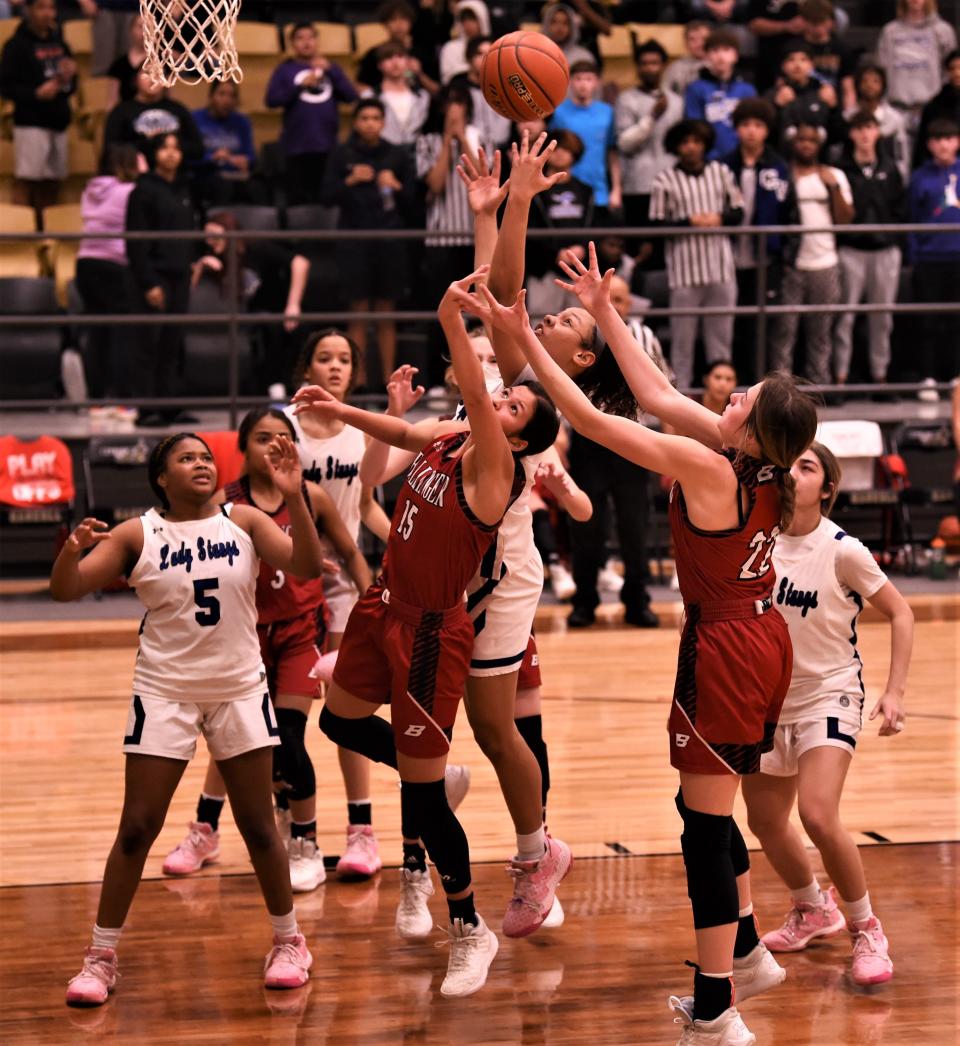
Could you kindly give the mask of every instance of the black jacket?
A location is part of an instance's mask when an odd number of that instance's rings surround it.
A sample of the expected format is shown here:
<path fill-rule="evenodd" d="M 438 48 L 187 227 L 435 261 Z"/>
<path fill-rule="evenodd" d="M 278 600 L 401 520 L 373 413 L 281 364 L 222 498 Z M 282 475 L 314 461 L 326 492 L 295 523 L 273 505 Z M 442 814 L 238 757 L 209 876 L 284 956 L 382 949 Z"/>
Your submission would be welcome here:
<path fill-rule="evenodd" d="M 140 177 L 128 200 L 126 225 L 127 231 L 187 231 L 196 228 L 195 215 L 185 183 L 181 181 L 170 183 L 154 173 L 146 173 Z M 127 253 L 131 270 L 140 289 L 144 292 L 160 284 L 160 276 L 182 278 L 189 273 L 195 250 L 195 241 L 185 240 L 131 240 L 127 242 Z"/>
<path fill-rule="evenodd" d="M 0 63 L 0 95 L 14 102 L 14 125 L 18 127 L 33 127 L 62 132 L 70 123 L 71 113 L 68 97 L 75 92 L 77 84 L 76 77 L 53 98 L 48 100 L 36 98 L 36 90 L 48 80 L 56 76 L 58 64 L 62 58 L 72 57 L 72 52 L 62 38 L 59 28 L 53 29 L 48 37 L 39 37 L 30 30 L 24 20 L 4 47 Z"/>
<path fill-rule="evenodd" d="M 529 219 L 529 228 L 542 228 L 561 229 L 593 226 L 594 204 L 592 188 L 571 175 L 566 181 L 555 185 L 534 197 L 530 210 Z M 570 235 L 553 239 L 528 239 L 526 248 L 527 268 L 531 275 L 541 277 L 548 271 L 555 269 L 555 261 L 558 251 L 573 244 Z"/>
<path fill-rule="evenodd" d="M 960 90 L 947 83 L 942 88 L 939 93 L 924 106 L 915 143 L 913 167 L 917 168 L 931 158 L 927 146 L 927 131 L 931 122 L 937 119 L 948 119 L 960 125 Z"/>
<path fill-rule="evenodd" d="M 838 106 L 830 107 L 821 99 L 819 93 L 825 82 L 814 74 L 810 78 L 806 85 L 802 87 L 794 83 L 786 83 L 794 90 L 795 98 L 785 106 L 777 106 L 774 100 L 779 88 L 773 88 L 764 96 L 776 108 L 778 116 L 778 134 L 781 145 L 787 145 L 797 125 L 801 122 L 824 128 L 827 134 L 827 142 L 840 141 L 844 135 L 844 123 Z"/>
<path fill-rule="evenodd" d="M 348 229 L 387 229 L 404 228 L 415 196 L 417 181 L 409 151 L 381 139 L 373 146 L 366 145 L 354 133 L 346 141 L 336 146 L 329 155 L 325 173 L 322 195 L 323 204 L 340 207 L 338 227 Z M 385 208 L 385 200 L 375 180 L 348 186 L 345 181 L 352 168 L 359 165 L 369 165 L 377 172 L 390 169 L 403 187 L 391 196 L 393 207 Z"/>
<path fill-rule="evenodd" d="M 899 170 L 893 159 L 884 151 L 878 150 L 878 162 L 872 169 L 865 169 L 859 166 L 854 159 L 851 151 L 847 150 L 837 166 L 845 173 L 850 184 L 854 203 L 853 224 L 875 224 L 904 222 L 906 217 L 906 194 Z M 877 250 L 900 245 L 902 237 L 892 233 L 872 233 L 856 236 L 839 236 L 837 244 L 862 250 Z"/>
<path fill-rule="evenodd" d="M 202 138 L 189 110 L 174 99 L 164 98 L 146 104 L 134 99 L 120 103 L 109 113 L 104 130 L 104 151 L 111 143 L 126 143 L 141 147 L 143 142 L 162 134 L 175 133 L 179 135 L 185 166 L 198 162 L 202 158 L 204 150 Z"/>

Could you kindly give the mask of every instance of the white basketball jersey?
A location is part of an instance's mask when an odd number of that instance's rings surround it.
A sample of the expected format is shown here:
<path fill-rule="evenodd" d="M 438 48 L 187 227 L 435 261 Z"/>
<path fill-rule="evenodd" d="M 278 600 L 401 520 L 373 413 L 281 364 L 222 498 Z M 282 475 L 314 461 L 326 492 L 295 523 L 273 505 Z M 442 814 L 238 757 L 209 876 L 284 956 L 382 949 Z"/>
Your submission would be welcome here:
<path fill-rule="evenodd" d="M 841 716 L 862 710 L 864 695 L 861 658 L 857 649 L 857 623 L 864 599 L 872 596 L 888 581 L 867 548 L 824 516 L 815 530 L 802 536 L 779 535 L 772 557 L 777 579 L 774 594 L 775 605 L 787 621 L 793 648 L 793 677 L 779 720 L 781 724 L 798 722 L 827 715 Z"/>
<path fill-rule="evenodd" d="M 496 538 L 497 551 L 494 576 L 499 576 L 500 565 L 505 563 L 508 569 L 515 569 L 539 556 L 533 538 L 532 513 L 529 506 L 530 493 L 534 484 L 537 469 L 543 458 L 542 454 L 526 456 L 520 459 L 525 473 L 525 484 L 522 492 L 508 508 L 500 525 Z M 528 364 L 516 378 L 514 384 L 536 380 L 536 375 Z M 506 387 L 498 376 L 487 379 L 487 390 L 492 395 Z M 454 417 L 460 421 L 468 420 L 462 401 L 457 407 Z"/>
<path fill-rule="evenodd" d="M 283 411 L 290 417 L 297 434 L 299 455 L 303 469 L 303 479 L 321 486 L 331 497 L 351 537 L 356 541 L 359 537 L 361 488 L 359 470 L 365 449 L 364 433 L 357 428 L 347 425 L 337 435 L 324 439 L 311 437 L 304 432 L 298 418 L 289 406 Z"/>
<path fill-rule="evenodd" d="M 153 508 L 140 518 L 143 531 L 143 550 L 128 580 L 146 609 L 141 629 L 133 686 L 135 694 L 178 701 L 199 702 L 240 700 L 267 692 L 257 632 L 256 584 L 260 563 L 250 536 L 228 518 L 229 506 L 211 518 L 170 523 Z"/>

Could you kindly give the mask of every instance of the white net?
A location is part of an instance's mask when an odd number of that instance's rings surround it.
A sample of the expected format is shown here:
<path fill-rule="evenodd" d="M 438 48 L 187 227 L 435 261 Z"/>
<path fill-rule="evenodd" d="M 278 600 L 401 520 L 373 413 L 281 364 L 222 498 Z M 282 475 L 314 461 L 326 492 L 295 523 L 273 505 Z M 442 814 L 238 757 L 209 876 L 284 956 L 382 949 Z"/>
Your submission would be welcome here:
<path fill-rule="evenodd" d="M 193 83 L 230 80 L 240 83 L 243 74 L 238 61 L 234 34 L 241 0 L 140 0 L 145 52 L 144 70 L 155 83 L 170 87 L 178 82 Z"/>

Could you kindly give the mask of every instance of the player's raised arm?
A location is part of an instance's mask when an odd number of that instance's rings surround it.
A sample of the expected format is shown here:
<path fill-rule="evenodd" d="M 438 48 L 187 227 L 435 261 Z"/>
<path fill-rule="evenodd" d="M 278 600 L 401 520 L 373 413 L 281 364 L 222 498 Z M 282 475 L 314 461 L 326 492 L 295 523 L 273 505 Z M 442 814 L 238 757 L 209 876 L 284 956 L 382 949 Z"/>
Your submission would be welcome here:
<path fill-rule="evenodd" d="M 498 239 L 497 213 L 509 190 L 509 179 L 500 185 L 501 169 L 501 155 L 499 149 L 494 152 L 492 161 L 488 161 L 485 151 L 481 146 L 475 160 L 465 153 L 461 157 L 457 169 L 457 174 L 466 186 L 468 203 L 474 216 L 474 270 L 491 263 Z"/>
<path fill-rule="evenodd" d="M 64 544 L 53 566 L 50 581 L 50 594 L 55 601 L 71 601 L 100 589 L 123 575 L 140 554 L 142 547 L 142 529 L 139 519 L 126 520 L 111 531 L 102 521 L 89 517 L 82 520 Z"/>
<path fill-rule="evenodd" d="M 577 296 L 582 306 L 594 317 L 634 396 L 642 409 L 672 426 L 678 433 L 689 436 L 716 450 L 722 445 L 716 414 L 676 390 L 633 337 L 628 328 L 611 303 L 609 289 L 613 273 L 612 269 L 601 275 L 598 265 L 595 246 L 592 240 L 589 246 L 589 268 L 570 251 L 561 265 L 571 282 L 555 281 L 561 288 Z"/>

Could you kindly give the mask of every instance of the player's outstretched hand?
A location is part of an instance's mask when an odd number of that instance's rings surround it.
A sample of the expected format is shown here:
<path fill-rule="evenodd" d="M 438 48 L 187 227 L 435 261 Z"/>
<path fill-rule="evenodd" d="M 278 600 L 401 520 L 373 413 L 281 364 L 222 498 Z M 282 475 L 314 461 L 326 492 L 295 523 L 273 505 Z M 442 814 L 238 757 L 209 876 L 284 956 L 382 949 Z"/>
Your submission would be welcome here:
<path fill-rule="evenodd" d="M 267 447 L 267 459 L 274 484 L 284 497 L 292 497 L 300 492 L 302 485 L 302 468 L 296 446 L 287 435 L 276 434 Z"/>
<path fill-rule="evenodd" d="M 525 307 L 526 291 L 521 289 L 513 306 L 507 307 L 500 304 L 485 284 L 478 284 L 473 294 L 463 289 L 455 292 L 456 298 L 462 309 L 476 316 L 494 328 L 508 334 L 518 341 L 522 341 L 525 333 L 530 327 L 529 317 Z"/>
<path fill-rule="evenodd" d="M 408 364 L 404 364 L 394 370 L 387 383 L 388 404 L 386 413 L 392 417 L 401 418 L 417 403 L 424 394 L 425 390 L 422 385 L 413 386 L 413 381 L 419 369 Z"/>
<path fill-rule="evenodd" d="M 553 282 L 562 289 L 577 296 L 584 308 L 596 317 L 601 310 L 610 304 L 610 285 L 615 271 L 611 268 L 601 276 L 598 263 L 594 241 L 589 241 L 588 268 L 573 251 L 568 250 L 560 262 L 560 266 L 573 282 L 568 283 L 558 278 Z"/>
<path fill-rule="evenodd" d="M 109 537 L 109 531 L 108 524 L 93 517 L 85 517 L 72 532 L 65 544 L 70 551 L 76 553 L 82 552 L 101 542 Z"/>
<path fill-rule="evenodd" d="M 470 294 L 469 289 L 472 286 L 480 287 L 489 273 L 490 265 L 481 265 L 481 266 L 468 276 L 449 285 L 438 307 L 438 315 L 442 322 L 445 316 L 449 318 L 454 315 L 459 316 L 461 309 L 468 308 L 462 302 L 472 300 L 474 296 Z"/>
<path fill-rule="evenodd" d="M 291 399 L 294 409 L 294 414 L 314 413 L 321 417 L 338 418 L 343 404 L 328 391 L 317 385 L 308 385 L 297 390 Z"/>
<path fill-rule="evenodd" d="M 474 215 L 491 214 L 495 215 L 506 197 L 510 186 L 510 179 L 500 185 L 501 169 L 501 155 L 499 150 L 495 150 L 492 163 L 488 162 L 486 153 L 481 145 L 475 161 L 465 153 L 461 157 L 456 171 L 466 187 L 469 205 Z"/>
<path fill-rule="evenodd" d="M 904 729 L 906 716 L 901 699 L 897 696 L 889 692 L 885 692 L 879 699 L 868 717 L 872 721 L 882 714 L 882 721 L 878 732 L 880 736 L 893 736 L 899 733 Z"/>
<path fill-rule="evenodd" d="M 544 173 L 545 166 L 556 148 L 556 141 L 552 140 L 547 144 L 547 132 L 541 132 L 531 147 L 529 131 L 524 130 L 522 134 L 520 145 L 513 143 L 511 156 L 510 195 L 529 201 L 539 193 L 569 179 L 567 172 L 558 172 L 548 175 Z"/>
<path fill-rule="evenodd" d="M 544 485 L 558 500 L 570 496 L 574 493 L 571 478 L 563 466 L 554 461 L 545 461 L 538 466 L 536 473 L 536 480 Z"/>

